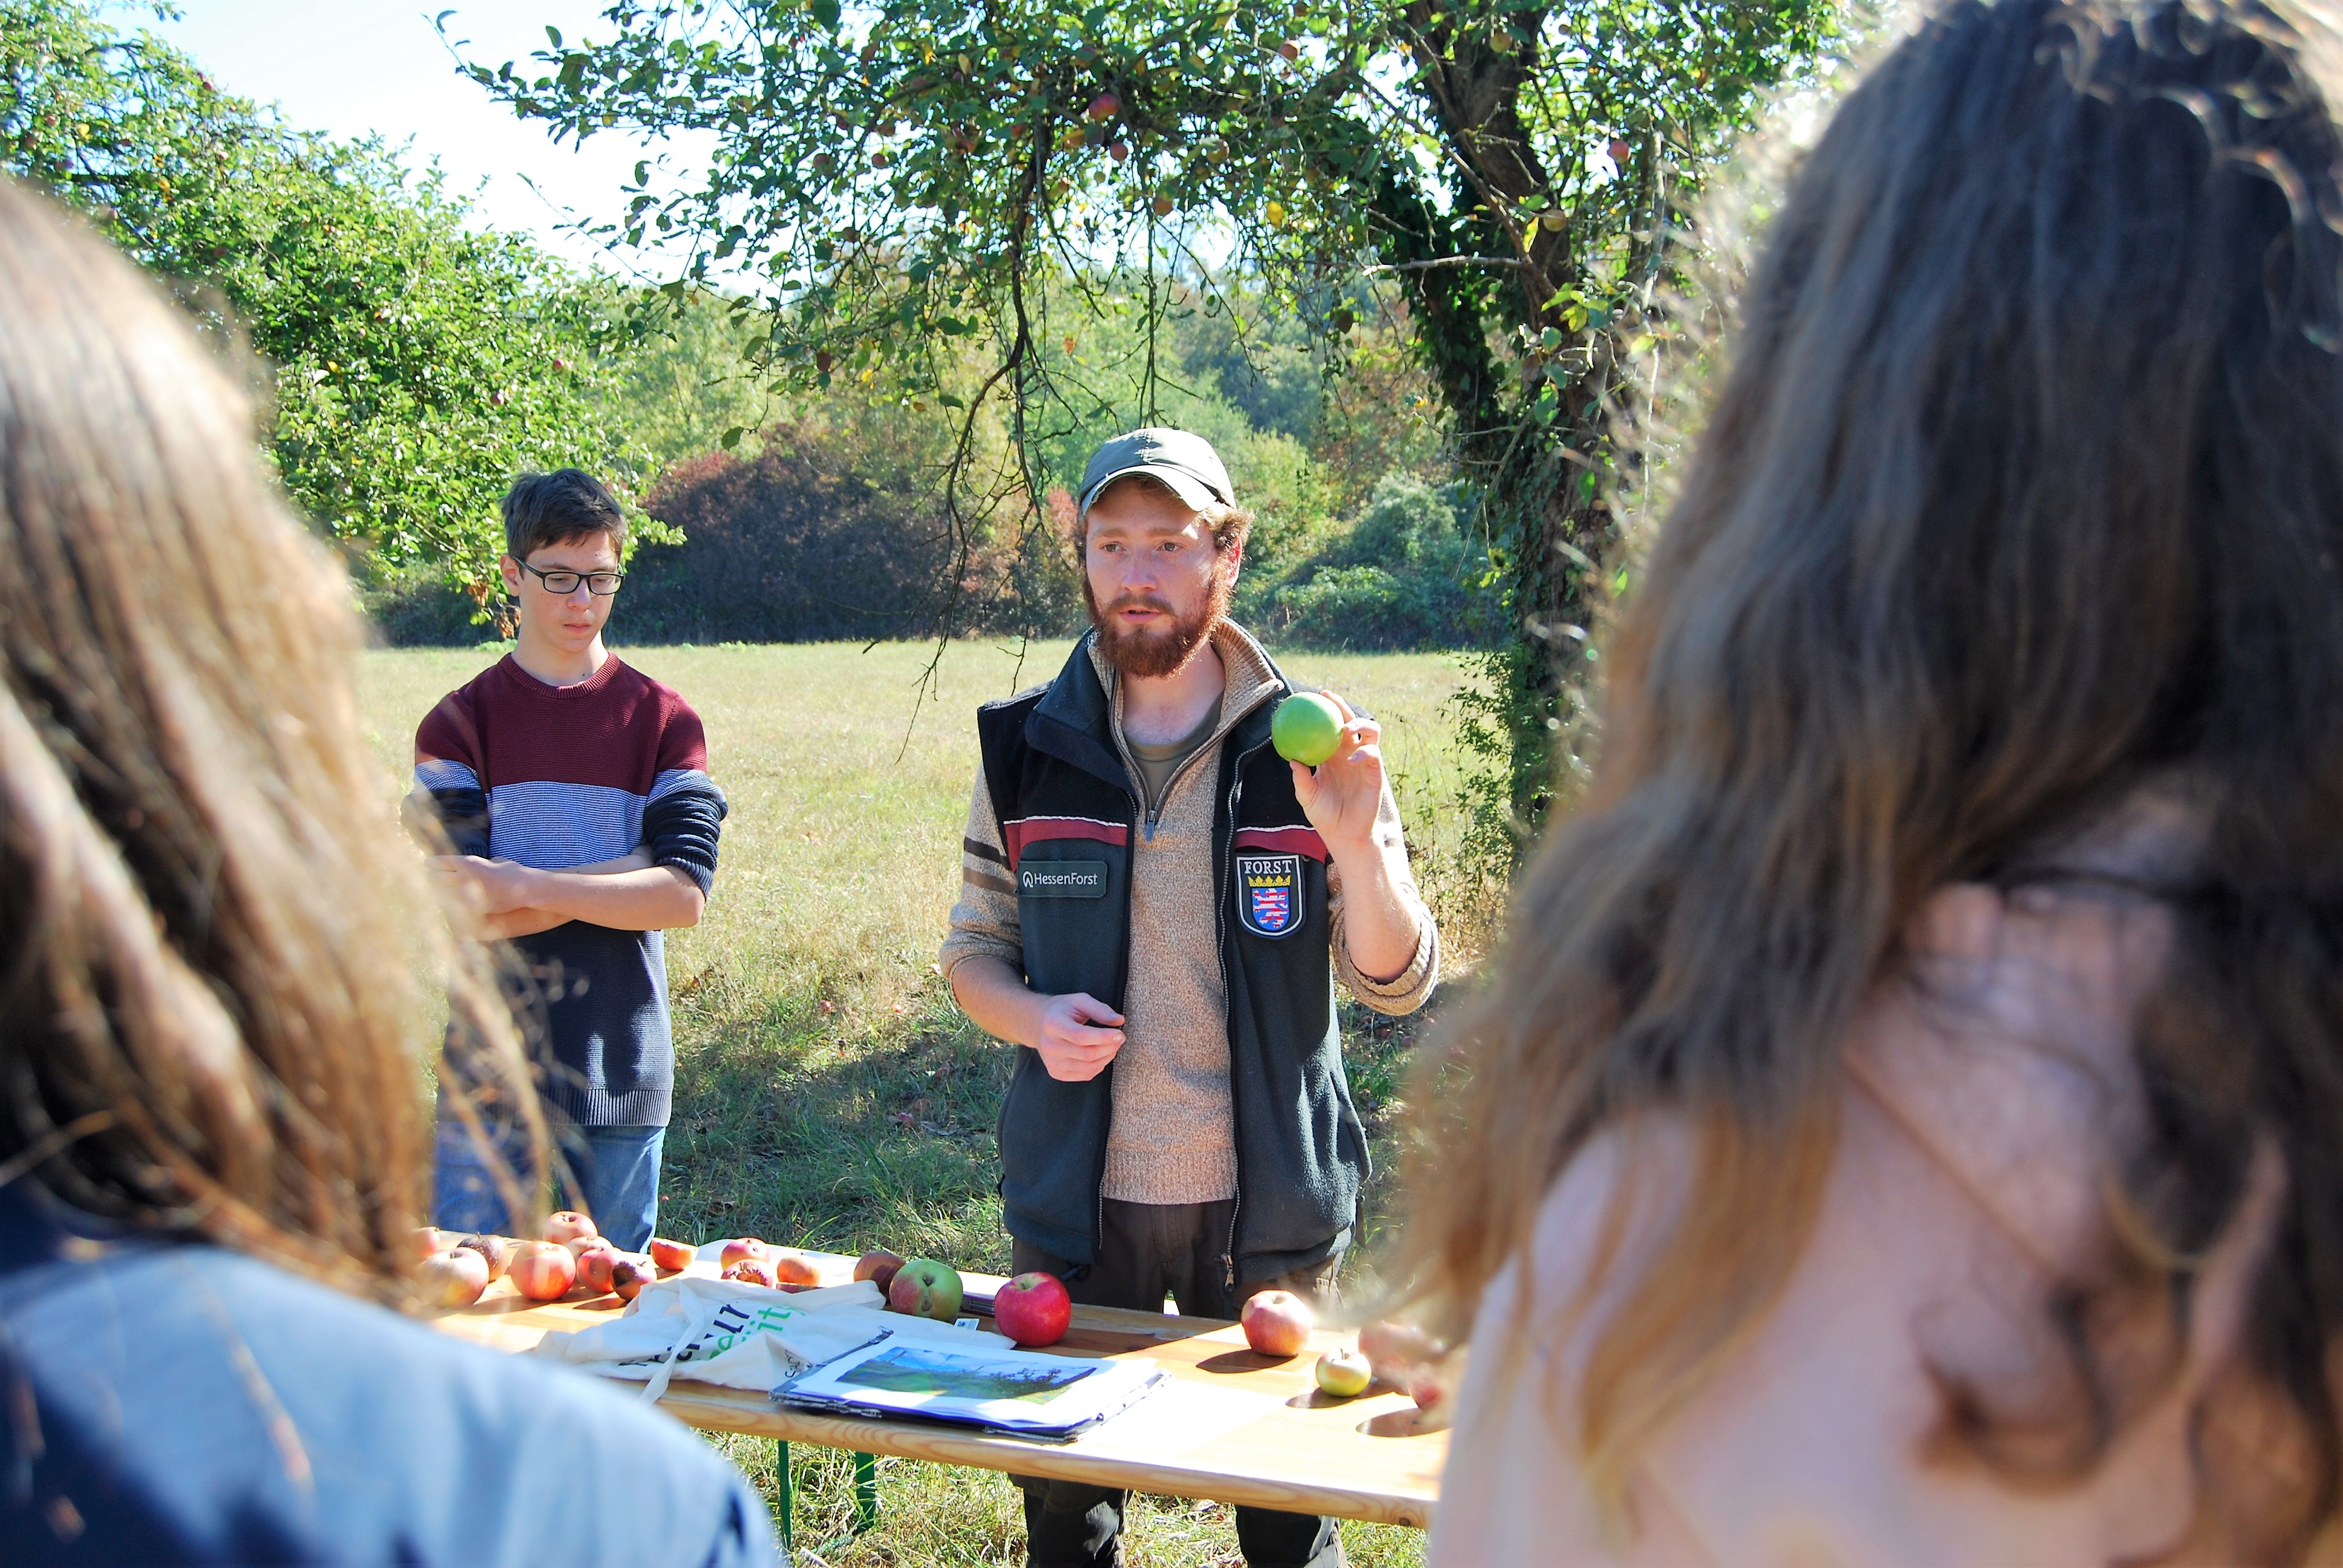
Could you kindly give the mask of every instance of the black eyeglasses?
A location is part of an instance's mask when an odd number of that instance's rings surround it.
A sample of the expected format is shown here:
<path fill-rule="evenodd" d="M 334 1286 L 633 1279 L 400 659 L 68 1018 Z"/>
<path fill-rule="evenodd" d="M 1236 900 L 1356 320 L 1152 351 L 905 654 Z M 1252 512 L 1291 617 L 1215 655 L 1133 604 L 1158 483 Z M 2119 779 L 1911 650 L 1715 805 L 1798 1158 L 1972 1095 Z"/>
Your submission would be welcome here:
<path fill-rule="evenodd" d="M 612 597 L 619 590 L 626 574 L 618 571 L 606 571 L 583 574 L 568 570 L 541 570 L 525 561 L 515 561 L 522 569 L 538 577 L 546 591 L 556 596 L 566 596 L 573 592 L 581 581 L 585 581 L 593 596 Z"/>

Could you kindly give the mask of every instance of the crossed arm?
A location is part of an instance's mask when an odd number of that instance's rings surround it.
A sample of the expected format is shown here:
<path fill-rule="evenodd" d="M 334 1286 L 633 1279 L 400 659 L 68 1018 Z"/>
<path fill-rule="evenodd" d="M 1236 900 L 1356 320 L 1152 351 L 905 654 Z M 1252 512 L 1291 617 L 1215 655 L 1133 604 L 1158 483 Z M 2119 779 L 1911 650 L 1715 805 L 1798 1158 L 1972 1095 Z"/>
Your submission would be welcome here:
<path fill-rule="evenodd" d="M 652 864 L 647 852 L 639 849 L 625 857 L 557 872 L 474 856 L 437 856 L 431 861 L 436 874 L 458 883 L 480 916 L 487 934 L 499 939 L 532 935 L 573 920 L 628 931 L 672 929 L 696 925 L 705 907 L 705 895 L 691 877 L 674 866 Z"/>

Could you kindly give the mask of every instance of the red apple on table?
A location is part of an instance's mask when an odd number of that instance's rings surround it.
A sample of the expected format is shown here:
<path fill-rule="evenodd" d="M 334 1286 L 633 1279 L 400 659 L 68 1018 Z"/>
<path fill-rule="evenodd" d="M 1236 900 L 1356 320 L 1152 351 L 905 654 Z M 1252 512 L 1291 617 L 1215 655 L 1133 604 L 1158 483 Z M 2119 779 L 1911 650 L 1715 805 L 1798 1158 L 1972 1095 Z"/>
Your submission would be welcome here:
<path fill-rule="evenodd" d="M 632 1302 L 648 1284 L 654 1282 L 657 1277 L 656 1266 L 649 1258 L 624 1256 L 618 1259 L 612 1268 L 611 1289 L 622 1301 Z"/>
<path fill-rule="evenodd" d="M 728 1270 L 739 1261 L 751 1259 L 764 1260 L 770 1251 L 761 1240 L 754 1237 L 743 1237 L 727 1241 L 722 1246 L 719 1259 L 719 1270 Z"/>
<path fill-rule="evenodd" d="M 598 1238 L 574 1252 L 577 1280 L 597 1294 L 607 1293 L 612 1288 L 614 1269 L 622 1255 L 614 1247 Z"/>
<path fill-rule="evenodd" d="M 876 1284 L 883 1297 L 888 1292 L 895 1276 L 905 1261 L 901 1255 L 881 1249 L 864 1252 L 857 1261 L 852 1277 L 857 1282 L 867 1280 Z"/>
<path fill-rule="evenodd" d="M 1046 1347 L 1061 1340 L 1070 1327 L 1071 1304 L 1066 1287 L 1056 1276 L 1046 1272 L 1033 1271 L 1019 1275 L 1000 1288 L 994 1298 L 994 1322 L 999 1331 L 1021 1347 Z"/>
<path fill-rule="evenodd" d="M 1314 1314 L 1308 1303 L 1293 1293 L 1280 1290 L 1261 1292 L 1245 1301 L 1240 1321 L 1248 1343 L 1257 1353 L 1286 1359 L 1299 1353 L 1308 1343 L 1314 1328 Z"/>
<path fill-rule="evenodd" d="M 454 1238 L 434 1227 L 425 1226 L 412 1231 L 412 1243 L 417 1260 L 428 1258 L 454 1244 Z"/>
<path fill-rule="evenodd" d="M 528 1299 L 541 1302 L 556 1300 L 568 1292 L 577 1281 L 576 1260 L 566 1246 L 551 1241 L 525 1242 L 518 1249 L 507 1272 L 518 1292 Z"/>
<path fill-rule="evenodd" d="M 775 1250 L 767 1261 L 777 1285 L 785 1288 L 809 1288 L 820 1284 L 820 1271 L 810 1259 L 795 1251 Z"/>
<path fill-rule="evenodd" d="M 932 1260 L 914 1259 L 904 1263 L 891 1280 L 888 1292 L 890 1309 L 900 1313 L 920 1316 L 948 1323 L 956 1320 L 962 1303 L 963 1287 L 959 1274 L 948 1265 Z"/>
<path fill-rule="evenodd" d="M 548 1215 L 543 1229 L 543 1239 L 550 1242 L 566 1243 L 574 1239 L 590 1237 L 598 1234 L 595 1223 L 586 1214 L 573 1211 L 560 1211 Z"/>
<path fill-rule="evenodd" d="M 508 1238 L 492 1235 L 470 1235 L 457 1243 L 458 1247 L 478 1252 L 487 1262 L 490 1282 L 505 1277 L 516 1244 Z"/>
<path fill-rule="evenodd" d="M 649 1259 L 657 1268 L 671 1272 L 683 1271 L 695 1261 L 697 1249 L 691 1244 L 665 1238 L 654 1237 L 649 1244 Z"/>
<path fill-rule="evenodd" d="M 477 1251 L 450 1246 L 424 1259 L 417 1271 L 418 1293 L 428 1305 L 444 1308 L 459 1308 L 476 1303 L 488 1284 L 487 1261 Z"/>

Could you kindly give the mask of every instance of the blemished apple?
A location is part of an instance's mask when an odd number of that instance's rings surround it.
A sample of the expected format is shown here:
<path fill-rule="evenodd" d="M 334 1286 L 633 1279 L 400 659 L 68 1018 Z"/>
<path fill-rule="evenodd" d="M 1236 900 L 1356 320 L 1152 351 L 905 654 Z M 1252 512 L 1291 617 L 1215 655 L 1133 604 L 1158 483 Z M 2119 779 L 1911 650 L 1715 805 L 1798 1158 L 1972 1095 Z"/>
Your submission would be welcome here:
<path fill-rule="evenodd" d="M 623 1301 L 632 1302 L 646 1286 L 655 1282 L 657 1275 L 656 1266 L 649 1259 L 628 1256 L 619 1258 L 612 1268 L 611 1290 Z"/>
<path fill-rule="evenodd" d="M 560 1211 L 548 1215 L 543 1229 L 543 1239 L 548 1241 L 565 1243 L 574 1239 L 598 1235 L 598 1230 L 591 1219 L 583 1213 L 573 1211 Z"/>
<path fill-rule="evenodd" d="M 649 1244 L 649 1260 L 659 1269 L 671 1272 L 683 1271 L 695 1261 L 697 1250 L 692 1244 L 664 1238 L 654 1237 Z"/>
<path fill-rule="evenodd" d="M 720 1270 L 728 1270 L 737 1262 L 749 1259 L 761 1260 L 769 1256 L 769 1250 L 765 1242 L 755 1237 L 744 1237 L 727 1241 L 722 1247 L 719 1261 Z"/>
<path fill-rule="evenodd" d="M 494 1235 L 470 1235 L 456 1244 L 464 1249 L 478 1252 L 486 1261 L 491 1283 L 504 1277 L 509 1265 L 515 1244 L 510 1239 Z"/>
<path fill-rule="evenodd" d="M 612 1289 L 615 1267 L 622 1255 L 613 1247 L 598 1241 L 590 1242 L 574 1255 L 578 1281 L 598 1294 L 606 1293 Z"/>
<path fill-rule="evenodd" d="M 770 1288 L 775 1286 L 776 1282 L 767 1260 L 756 1257 L 745 1257 L 737 1261 L 723 1270 L 720 1276 L 723 1280 Z"/>
<path fill-rule="evenodd" d="M 427 1304 L 442 1308 L 459 1308 L 476 1303 L 488 1284 L 487 1261 L 478 1252 L 466 1249 L 450 1247 L 428 1255 L 418 1267 L 418 1293 Z"/>
<path fill-rule="evenodd" d="M 960 1274 L 948 1265 L 933 1260 L 915 1259 L 906 1261 L 889 1284 L 889 1309 L 900 1313 L 920 1316 L 948 1323 L 956 1320 L 962 1303 L 963 1288 Z"/>
<path fill-rule="evenodd" d="M 881 1249 L 865 1252 L 856 1262 L 852 1278 L 858 1282 L 868 1280 L 876 1284 L 883 1297 L 889 1290 L 895 1276 L 905 1261 L 901 1255 Z"/>
<path fill-rule="evenodd" d="M 1259 1292 L 1244 1302 L 1240 1321 L 1249 1346 L 1260 1354 L 1289 1359 L 1305 1348 L 1314 1327 L 1314 1313 L 1307 1302 L 1292 1292 L 1273 1290 Z"/>
<path fill-rule="evenodd" d="M 524 1242 L 517 1250 L 507 1272 L 519 1293 L 529 1300 L 543 1302 L 556 1300 L 568 1292 L 577 1281 L 576 1260 L 565 1245 L 550 1241 Z"/>
<path fill-rule="evenodd" d="M 776 1250 L 767 1261 L 776 1284 L 780 1287 L 809 1288 L 820 1284 L 820 1272 L 815 1264 L 801 1253 L 792 1251 Z"/>
<path fill-rule="evenodd" d="M 1314 769 L 1331 759 L 1340 745 L 1344 722 L 1340 710 L 1332 700 L 1317 693 L 1305 692 L 1291 695 L 1279 703 L 1272 720 L 1272 744 L 1282 758 Z"/>
<path fill-rule="evenodd" d="M 1056 1343 L 1064 1337 L 1071 1323 L 1071 1302 L 1065 1285 L 1055 1275 L 1040 1271 L 1031 1271 L 1015 1277 L 999 1289 L 994 1297 L 994 1322 L 999 1331 L 1021 1347 L 1037 1348 Z"/>
<path fill-rule="evenodd" d="M 1317 1384 L 1323 1392 L 1338 1398 L 1352 1398 L 1364 1392 L 1373 1381 L 1373 1373 L 1366 1357 L 1354 1349 L 1342 1349 L 1327 1352 L 1319 1358 L 1314 1370 Z"/>

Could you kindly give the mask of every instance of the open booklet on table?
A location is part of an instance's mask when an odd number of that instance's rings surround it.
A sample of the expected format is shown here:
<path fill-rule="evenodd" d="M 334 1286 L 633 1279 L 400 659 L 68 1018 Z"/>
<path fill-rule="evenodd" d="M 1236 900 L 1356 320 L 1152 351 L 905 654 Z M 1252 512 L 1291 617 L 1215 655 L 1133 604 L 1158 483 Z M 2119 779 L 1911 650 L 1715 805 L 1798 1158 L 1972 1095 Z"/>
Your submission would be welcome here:
<path fill-rule="evenodd" d="M 623 1313 L 578 1332 L 547 1333 L 536 1353 L 608 1376 L 644 1382 L 644 1398 L 659 1399 L 676 1377 L 762 1392 L 793 1405 L 843 1413 L 925 1417 L 1048 1440 L 1069 1437 L 1132 1404 L 1167 1377 L 1151 1362 L 1042 1355 L 1019 1351 L 996 1333 L 883 1312 L 876 1287 L 866 1282 L 792 1294 L 734 1282 L 679 1274 L 647 1286 Z"/>
<path fill-rule="evenodd" d="M 855 1416 L 916 1416 L 1037 1439 L 1063 1441 L 1126 1409 L 1167 1378 L 1153 1362 L 1065 1357 L 974 1345 L 967 1348 L 883 1332 L 869 1342 L 825 1362 L 774 1390 L 774 1398 L 794 1407 Z"/>

